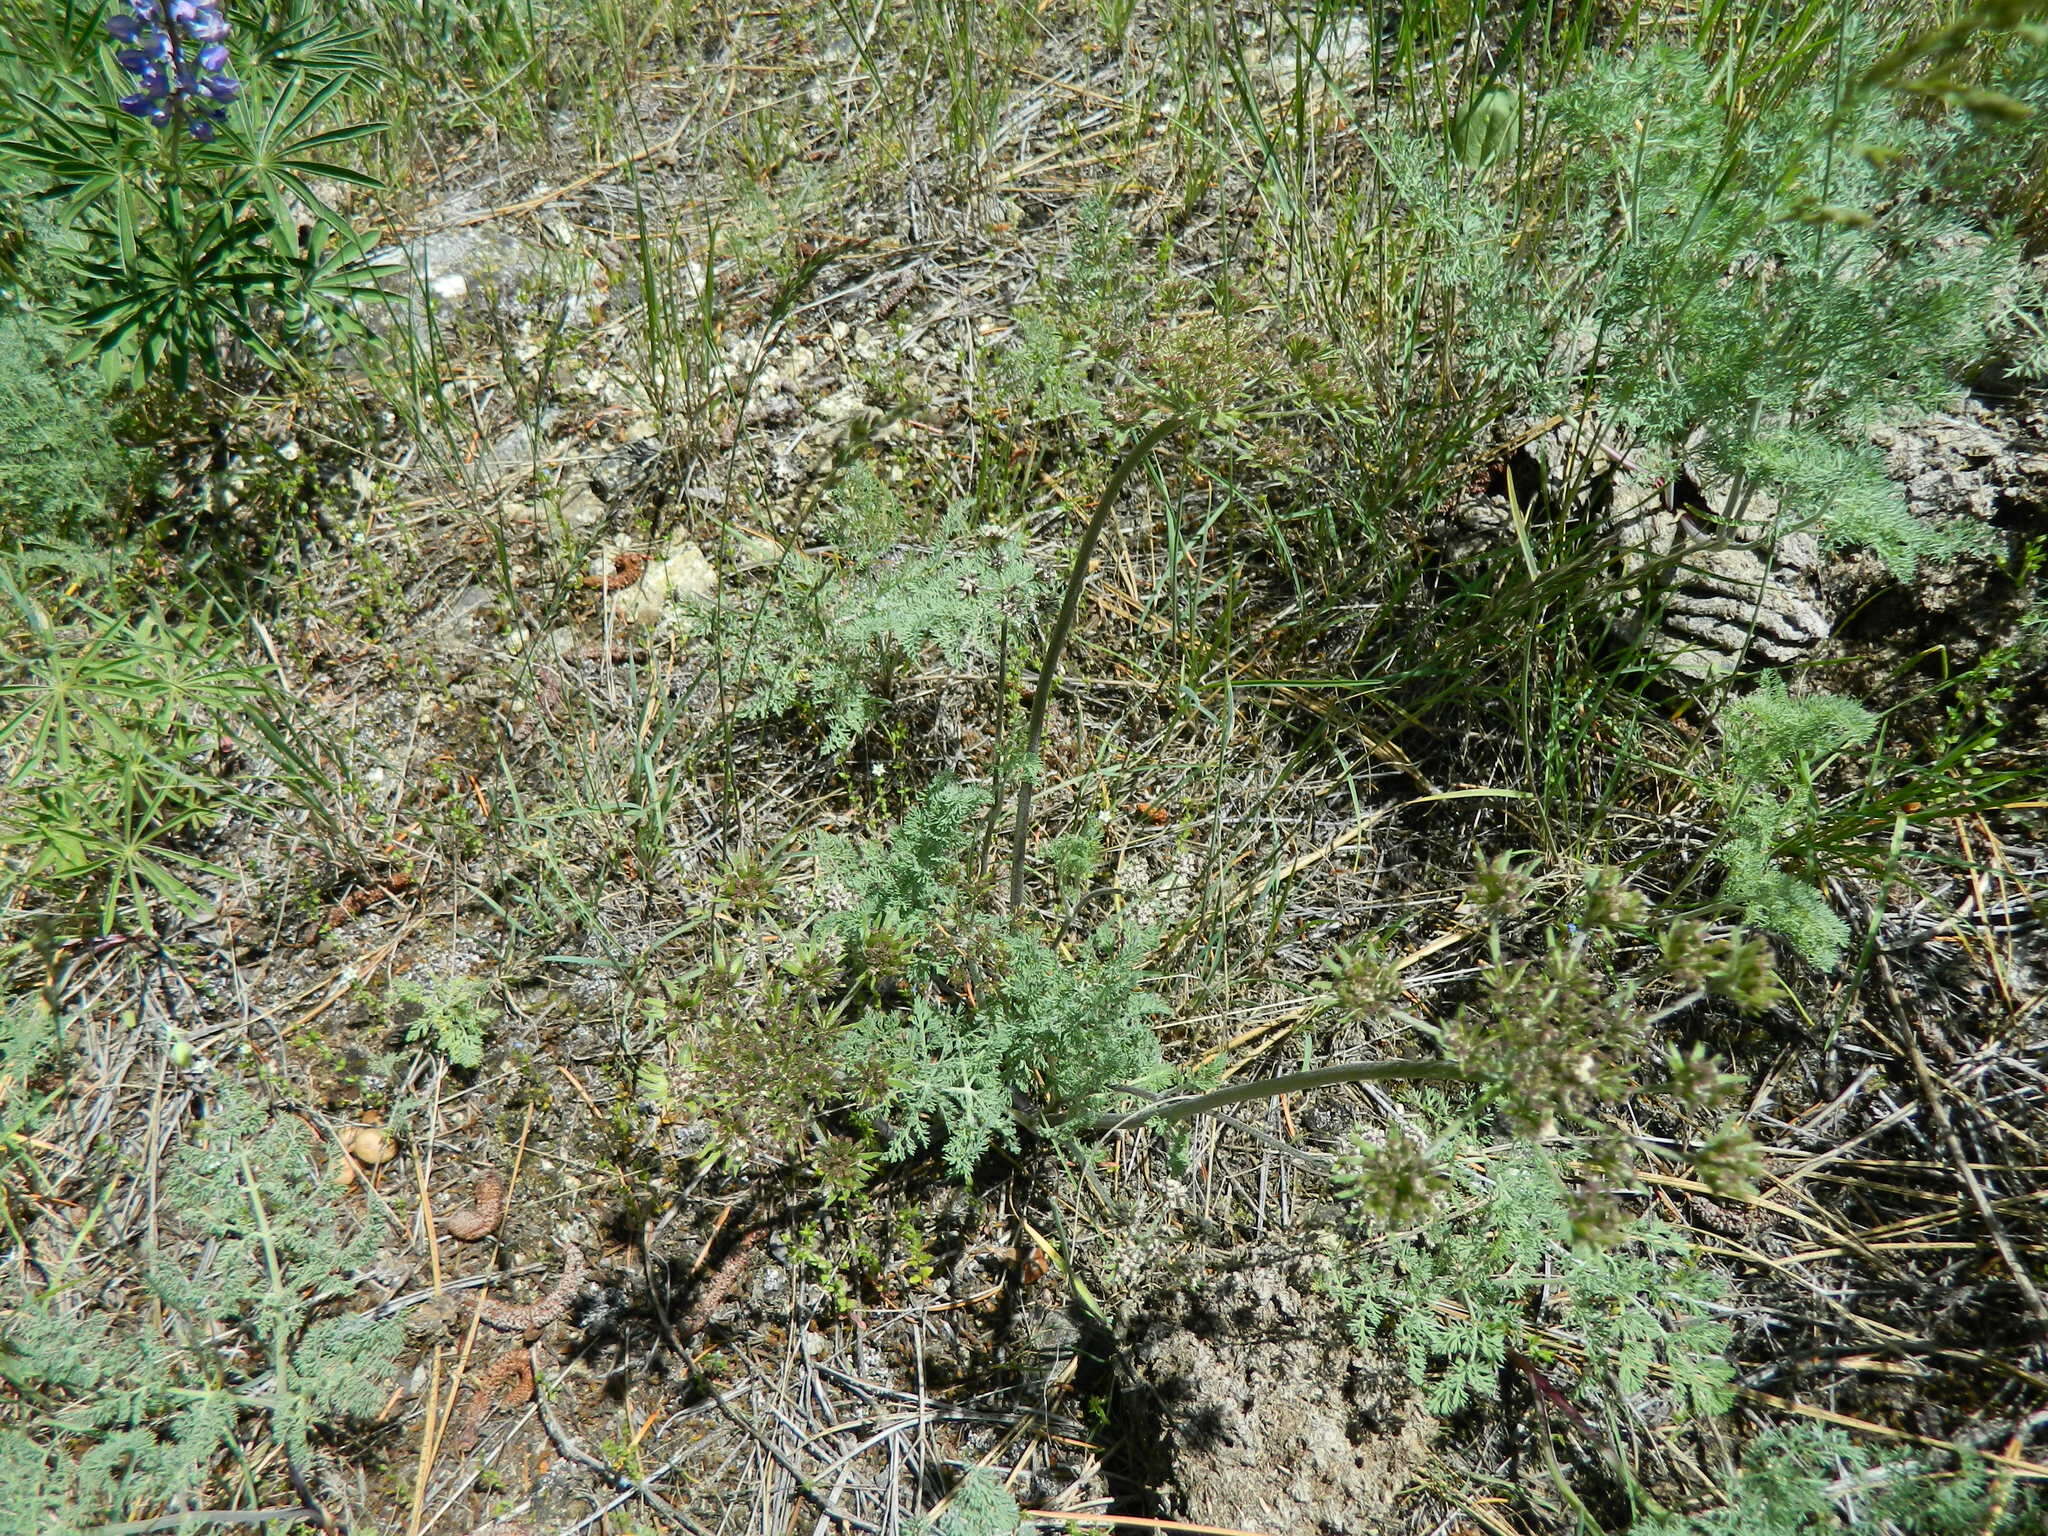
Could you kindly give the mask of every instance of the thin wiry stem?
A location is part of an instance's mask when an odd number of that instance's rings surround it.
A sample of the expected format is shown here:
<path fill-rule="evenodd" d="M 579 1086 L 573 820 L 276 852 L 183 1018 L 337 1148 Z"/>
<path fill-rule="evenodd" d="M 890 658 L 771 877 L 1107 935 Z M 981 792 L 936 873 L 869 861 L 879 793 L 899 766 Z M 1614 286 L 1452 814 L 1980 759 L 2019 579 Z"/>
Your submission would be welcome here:
<path fill-rule="evenodd" d="M 1338 1084 L 1373 1081 L 1473 1081 L 1473 1074 L 1457 1062 L 1425 1059 L 1392 1059 L 1369 1062 L 1341 1064 L 1234 1084 L 1202 1094 L 1160 1101 L 1127 1112 L 1101 1116 L 1087 1123 L 1086 1129 L 1104 1134 L 1156 1121 L 1170 1123 L 1249 1101 Z"/>
<path fill-rule="evenodd" d="M 1026 765 L 1037 763 L 1055 674 L 1078 614 L 1079 603 L 1094 548 L 1111 512 L 1132 475 L 1153 447 L 1180 424 L 1181 418 L 1172 415 L 1151 428 L 1119 460 L 1078 543 L 1060 612 L 1051 631 L 1030 708 L 1025 755 Z M 1022 906 L 1025 862 L 1034 784 L 1028 775 L 1019 784 L 1009 889 L 1009 907 L 1014 910 Z"/>

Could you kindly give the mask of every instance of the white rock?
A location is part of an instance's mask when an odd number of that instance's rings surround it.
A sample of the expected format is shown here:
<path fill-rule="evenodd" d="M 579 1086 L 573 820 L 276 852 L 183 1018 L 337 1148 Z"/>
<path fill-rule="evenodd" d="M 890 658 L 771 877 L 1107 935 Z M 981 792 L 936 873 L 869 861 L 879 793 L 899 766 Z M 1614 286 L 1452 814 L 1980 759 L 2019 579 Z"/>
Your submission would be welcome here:
<path fill-rule="evenodd" d="M 706 599 L 715 591 L 717 575 L 695 542 L 686 541 L 674 547 L 664 559 L 649 562 L 638 581 L 618 592 L 612 599 L 612 610 L 617 623 L 650 626 L 659 623 L 672 599 L 691 601 Z"/>
<path fill-rule="evenodd" d="M 589 528 L 602 523 L 607 515 L 607 509 L 603 501 L 587 485 L 563 501 L 559 510 L 564 523 L 573 528 Z"/>
<path fill-rule="evenodd" d="M 861 387 L 855 383 L 849 383 L 812 406 L 812 413 L 819 421 L 831 424 L 845 423 L 858 418 L 867 418 L 878 414 L 865 400 Z"/>

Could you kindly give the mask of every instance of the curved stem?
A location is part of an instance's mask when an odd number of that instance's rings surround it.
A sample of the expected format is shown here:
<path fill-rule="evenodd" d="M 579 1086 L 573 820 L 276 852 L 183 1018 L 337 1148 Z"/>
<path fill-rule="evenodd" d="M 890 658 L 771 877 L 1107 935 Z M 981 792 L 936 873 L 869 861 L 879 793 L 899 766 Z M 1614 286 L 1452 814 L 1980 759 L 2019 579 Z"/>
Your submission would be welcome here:
<path fill-rule="evenodd" d="M 1081 537 L 1068 578 L 1061 610 L 1049 635 L 1030 710 L 1025 755 L 1026 765 L 1037 763 L 1053 681 L 1065 646 L 1074 626 L 1093 551 L 1109 515 L 1142 460 L 1159 441 L 1180 424 L 1181 417 L 1171 415 L 1148 431 L 1119 460 Z M 1014 910 L 1022 905 L 1025 861 L 1034 783 L 1027 775 L 1019 784 L 1009 889 L 1009 906 Z"/>
<path fill-rule="evenodd" d="M 1197 1095 L 1162 1101 L 1123 1113 L 1098 1116 L 1084 1124 L 1087 1130 L 1105 1134 L 1155 1121 L 1170 1123 L 1245 1102 L 1344 1083 L 1378 1081 L 1474 1081 L 1476 1076 L 1455 1062 L 1421 1059 L 1393 1059 L 1372 1062 L 1341 1064 L 1236 1084 Z"/>

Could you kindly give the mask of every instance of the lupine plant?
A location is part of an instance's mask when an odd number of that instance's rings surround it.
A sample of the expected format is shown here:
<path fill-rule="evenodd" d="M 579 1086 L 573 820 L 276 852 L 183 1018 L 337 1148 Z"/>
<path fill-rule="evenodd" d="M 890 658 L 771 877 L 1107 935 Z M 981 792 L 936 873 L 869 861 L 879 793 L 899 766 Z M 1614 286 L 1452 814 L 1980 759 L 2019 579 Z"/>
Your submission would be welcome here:
<path fill-rule="evenodd" d="M 0 191 L 10 212 L 0 215 L 0 276 L 19 298 L 61 322 L 110 378 L 140 391 L 153 380 L 184 391 L 195 371 L 220 377 L 252 366 L 280 372 L 309 347 L 362 331 L 360 309 L 381 298 L 369 238 L 331 201 L 337 187 L 376 187 L 377 179 L 333 155 L 383 127 L 344 119 L 347 103 L 381 73 L 356 34 L 320 16 L 308 0 L 268 7 L 234 36 L 243 75 L 230 74 L 230 25 L 222 0 L 124 0 L 110 19 L 89 3 L 0 0 Z M 32 272 L 28 254 L 48 256 Z"/>
<path fill-rule="evenodd" d="M 115 59 L 120 68 L 135 76 L 140 89 L 118 100 L 119 109 L 161 128 L 178 121 L 201 143 L 215 140 L 218 125 L 227 121 L 226 105 L 239 97 L 242 84 L 229 75 L 228 25 L 220 5 L 199 0 L 172 0 L 167 16 L 161 0 L 132 0 L 131 14 L 113 16 L 105 23 L 110 36 L 122 46 Z"/>

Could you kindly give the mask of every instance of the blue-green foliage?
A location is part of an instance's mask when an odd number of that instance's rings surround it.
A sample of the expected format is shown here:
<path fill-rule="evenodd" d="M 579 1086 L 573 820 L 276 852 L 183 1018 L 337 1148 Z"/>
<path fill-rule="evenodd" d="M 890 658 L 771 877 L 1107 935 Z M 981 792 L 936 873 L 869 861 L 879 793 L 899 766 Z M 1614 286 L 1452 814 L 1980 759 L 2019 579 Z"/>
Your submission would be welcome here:
<path fill-rule="evenodd" d="M 1999 547 L 1995 532 L 1968 518 L 1939 526 L 1913 514 L 1900 487 L 1887 477 L 1878 455 L 1869 447 L 1852 448 L 1812 432 L 1787 431 L 1755 439 L 1740 455 L 1746 472 L 1774 489 L 1787 527 L 1815 526 L 1828 544 L 1870 548 L 1897 581 L 1910 581 L 1922 559 L 1938 562 L 1966 553 L 1991 554 Z"/>
<path fill-rule="evenodd" d="M 499 1018 L 499 1010 L 490 1000 L 490 984 L 479 977 L 449 976 L 427 981 L 403 977 L 392 984 L 384 1004 L 394 1021 L 405 1025 L 407 1044 L 428 1046 L 442 1052 L 456 1066 L 472 1070 L 482 1063 L 488 1028 Z"/>
<path fill-rule="evenodd" d="M 994 382 L 1024 420 L 1042 423 L 1065 421 L 1091 434 L 1101 434 L 1111 425 L 1103 402 L 1114 391 L 1116 366 L 1138 341 L 1153 293 L 1141 270 L 1131 226 L 1109 199 L 1098 194 L 1083 199 L 1076 211 L 1075 241 L 1061 270 L 1049 278 L 1058 301 L 1021 310 L 1011 342 L 995 356 Z"/>
<path fill-rule="evenodd" d="M 1972 225 L 1938 192 L 1947 165 L 1987 131 L 1963 112 L 1904 112 L 1891 91 L 1810 86 L 1756 109 L 1723 91 L 1707 61 L 1682 50 L 1661 47 L 1597 58 L 1589 72 L 1543 104 L 1562 148 L 1557 170 L 1583 224 L 1577 261 L 1599 274 L 1593 326 L 1605 343 L 1594 358 L 1605 409 L 1649 439 L 1677 449 L 1698 432 L 1709 460 L 1730 471 L 1760 427 L 1835 431 L 1888 404 L 1943 398 L 1959 370 L 1980 360 L 2026 288 L 2017 241 Z M 1876 52 L 1852 31 L 1845 39 L 1851 72 Z"/>
<path fill-rule="evenodd" d="M 1440 1157 L 1440 1168 L 1460 1187 L 1420 1231 L 1350 1248 L 1336 1259 L 1324 1284 L 1346 1309 L 1362 1348 L 1388 1330 L 1433 1413 L 1448 1414 L 1495 1394 L 1510 1351 L 1543 1367 L 1560 1388 L 1570 1379 L 1541 1330 L 1547 1329 L 1583 1345 L 1586 1356 L 1576 1395 L 1592 1400 L 1609 1377 L 1623 1394 L 1665 1390 L 1679 1413 L 1696 1416 L 1721 1412 L 1729 1403 L 1728 1328 L 1707 1314 L 1721 1287 L 1694 1261 L 1684 1236 L 1653 1220 L 1632 1224 L 1625 1243 L 1606 1249 L 1574 1248 L 1566 1190 L 1542 1152 L 1526 1145 L 1473 1168 L 1469 1160 Z M 1532 1313 L 1531 1301 L 1547 1293 L 1552 1311 Z"/>
<path fill-rule="evenodd" d="M 882 553 L 864 537 L 853 545 L 848 562 L 794 555 L 783 564 L 758 616 L 732 627 L 737 668 L 753 689 L 739 710 L 744 717 L 765 718 L 801 708 L 824 727 L 822 752 L 838 756 L 881 719 L 896 675 L 930 658 L 952 669 L 994 661 L 1004 617 L 1028 617 L 1039 593 L 1039 580 L 1016 535 L 979 540 L 962 538 L 961 518 L 949 518 L 940 529 L 937 547 Z M 875 517 L 875 492 L 887 490 L 871 478 L 856 485 L 853 506 L 866 528 Z"/>
<path fill-rule="evenodd" d="M 1127 937 L 1104 930 L 1069 954 L 1056 952 L 1031 931 L 968 908 L 960 891 L 960 860 L 988 798 L 980 789 L 942 782 L 910 813 L 894 837 L 868 848 L 837 841 L 824 850 L 824 867 L 848 903 L 820 920 L 818 931 L 860 957 L 885 939 L 900 992 L 871 997 L 842 1044 L 848 1060 L 880 1068 L 887 1081 L 886 1102 L 872 1106 L 874 1120 L 892 1127 L 891 1153 L 909 1156 L 939 1135 L 949 1171 L 965 1179 L 994 1143 L 1016 1147 L 1021 1104 L 1048 1131 L 1104 1106 L 1113 1085 L 1156 1080 L 1162 1069 L 1157 1041 L 1146 1021 L 1164 1007 L 1143 990 L 1146 980 Z"/>
<path fill-rule="evenodd" d="M 1361 269 L 1416 267 L 1431 274 L 1437 286 L 1457 296 L 1455 320 L 1430 338 L 1460 376 L 1473 381 L 1483 401 L 1534 411 L 1561 409 L 1570 401 L 1570 382 L 1553 360 L 1559 315 L 1542 254 L 1518 249 L 1514 206 L 1492 189 L 1460 174 L 1443 144 L 1390 128 L 1374 142 L 1375 168 L 1401 216 L 1386 219 L 1374 198 L 1364 197 L 1346 212 L 1345 241 L 1359 252 Z M 1419 323 L 1419 318 L 1396 312 L 1377 317 L 1384 326 Z M 1381 302 L 1379 295 L 1360 293 L 1353 302 L 1370 305 Z M 1462 412 L 1446 424 L 1451 431 L 1463 429 Z"/>
<path fill-rule="evenodd" d="M 818 851 L 822 873 L 852 899 L 849 906 L 820 920 L 822 931 L 848 937 L 875 923 L 926 922 L 955 887 L 959 856 L 974 834 L 972 823 L 989 802 L 986 790 L 942 779 L 907 813 L 893 836 L 877 844 L 836 837 L 821 838 Z"/>
<path fill-rule="evenodd" d="M 1157 1041 L 1145 1020 L 1165 1010 L 1158 1000 L 1140 990 L 1145 980 L 1117 934 L 1099 934 L 1074 960 L 1055 954 L 1034 935 L 1015 931 L 997 936 L 991 952 L 1000 980 L 972 1007 L 916 996 L 907 1014 L 877 1009 L 866 1012 L 848 1036 L 849 1050 L 886 1066 L 893 1091 L 885 1115 L 897 1126 L 890 1151 L 907 1156 L 941 1133 L 948 1171 L 966 1179 L 994 1143 L 1017 1146 L 1019 1094 L 1041 1109 L 1045 1128 L 1057 1132 L 1061 1122 L 1103 1107 L 1114 1085 L 1152 1081 L 1161 1070 Z"/>
<path fill-rule="evenodd" d="M 41 999 L 17 998 L 0 1009 L 0 1080 L 12 1085 L 9 1092 L 0 1096 L 0 1153 L 10 1160 L 26 1154 L 24 1139 L 40 1124 L 52 1094 L 36 1092 L 34 1086 L 59 1050 L 59 1038 Z"/>
<path fill-rule="evenodd" d="M 1664 1515 L 1635 1523 L 1630 1536 L 1895 1536 L 2013 1536 L 2041 1529 L 2042 1503 L 2025 1485 L 1993 1488 L 1982 1463 L 1972 1460 L 1953 1473 L 1928 1466 L 1922 1454 L 1864 1446 L 1832 1427 L 1797 1425 L 1766 1431 L 1746 1447 L 1723 1508 L 1691 1516 Z"/>
<path fill-rule="evenodd" d="M 1864 423 L 1893 409 L 1945 399 L 1961 376 L 2014 336 L 2038 286 L 2016 237 L 1946 191 L 1950 180 L 1981 181 L 1991 163 L 2015 163 L 2008 131 L 1958 110 L 1903 103 L 1898 92 L 1857 82 L 1878 48 L 1851 28 L 1840 73 L 1795 90 L 1729 90 L 1726 69 L 1673 45 L 1591 55 L 1569 81 L 1528 99 L 1495 89 L 1443 133 L 1429 140 L 1376 123 L 1372 150 L 1377 184 L 1356 206 L 1360 270 L 1427 270 L 1431 287 L 1456 296 L 1445 320 L 1375 315 L 1376 327 L 1429 324 L 1431 350 L 1465 382 L 1460 400 L 1537 414 L 1595 402 L 1604 428 L 1713 488 L 1762 483 L 1835 543 L 1871 543 L 1894 569 L 1954 551 L 1955 537 L 1914 521 L 1894 491 L 1875 497 L 1870 459 L 1848 459 Z M 1368 315 L 1378 298 L 1365 291 L 1344 298 Z M 1483 153 L 1472 142 L 1478 128 L 1499 130 Z"/>
<path fill-rule="evenodd" d="M 1005 393 L 1017 400 L 1030 421 L 1072 420 L 1093 433 L 1107 430 L 1108 420 L 1093 377 L 1097 364 L 1092 352 L 1064 331 L 1053 315 L 1036 310 L 1018 315 L 1014 339 L 999 356 L 996 367 L 997 381 Z"/>
<path fill-rule="evenodd" d="M 1836 753 L 1870 740 L 1877 719 L 1855 701 L 1826 693 L 1790 698 L 1782 679 L 1770 675 L 1750 696 L 1729 700 L 1720 713 L 1722 777 L 1717 789 L 1727 813 L 1722 842 L 1713 855 L 1727 868 L 1723 898 L 1742 908 L 1744 922 L 1779 936 L 1810 963 L 1827 970 L 1838 964 L 1850 930 L 1816 886 L 1781 867 L 1782 860 L 1799 856 L 1799 840 L 1820 814 L 1813 776 L 1818 766 Z"/>
<path fill-rule="evenodd" d="M 1021 1508 L 1001 1480 L 987 1470 L 976 1468 L 955 1489 L 943 1514 L 929 1528 L 935 1536 L 1013 1536 L 1022 1522 Z"/>
<path fill-rule="evenodd" d="M 211 1497 L 251 1461 L 251 1439 L 271 1438 L 303 1468 L 316 1430 L 374 1414 L 390 1387 L 402 1338 L 396 1322 L 323 1314 L 348 1303 L 377 1246 L 374 1232 L 351 1226 L 320 1181 L 309 1131 L 295 1118 L 273 1115 L 239 1089 L 222 1093 L 166 1164 L 160 1205 L 162 1233 L 175 1249 L 145 1256 L 139 1279 L 154 1307 L 103 1308 L 101 1288 L 60 1272 L 49 1288 L 26 1292 L 0 1319 L 0 1373 L 22 1409 L 0 1426 L 0 1536 L 57 1536 Z M 46 1060 L 55 1040 L 51 1021 L 17 1003 L 0 1038 L 10 1060 Z"/>
<path fill-rule="evenodd" d="M 0 542 L 18 544 L 64 540 L 98 529 L 129 477 L 130 465 L 111 432 L 112 412 L 95 380 L 63 359 L 64 336 L 37 316 L 25 311 L 0 314 Z"/>

